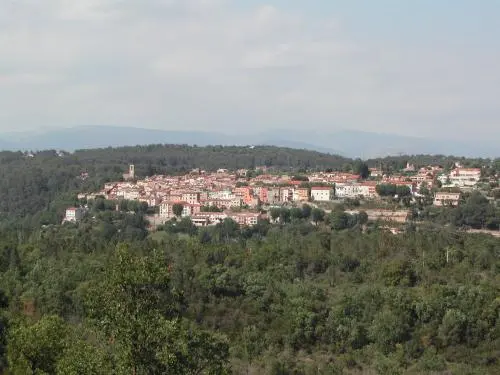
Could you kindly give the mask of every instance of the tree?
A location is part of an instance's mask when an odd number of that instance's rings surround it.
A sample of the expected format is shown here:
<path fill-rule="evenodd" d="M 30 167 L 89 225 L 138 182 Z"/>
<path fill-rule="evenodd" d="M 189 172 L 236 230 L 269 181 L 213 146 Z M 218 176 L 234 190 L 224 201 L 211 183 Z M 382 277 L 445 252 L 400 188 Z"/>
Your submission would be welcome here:
<path fill-rule="evenodd" d="M 451 309 L 446 311 L 438 330 L 438 335 L 442 342 L 445 346 L 452 345 L 457 345 L 464 342 L 467 325 L 467 318 L 465 314 L 460 311 L 456 309 Z"/>
<path fill-rule="evenodd" d="M 296 175 L 292 177 L 293 180 L 298 181 L 302 181 L 306 182 L 310 180 L 309 179 L 306 175 Z"/>
<path fill-rule="evenodd" d="M 88 298 L 88 305 L 93 324 L 111 340 L 115 357 L 121 367 L 134 374 L 169 373 L 184 374 L 199 373 L 203 370 L 208 373 L 225 370 L 228 354 L 228 349 L 224 339 L 201 332 L 195 327 L 186 328 L 187 323 L 181 317 L 183 306 L 183 296 L 171 286 L 169 267 L 162 255 L 154 250 L 150 250 L 150 254 L 140 257 L 132 254 L 126 246 L 119 246 L 103 280 L 98 283 Z"/>
<path fill-rule="evenodd" d="M 360 211 L 358 215 L 358 223 L 362 225 L 365 225 L 368 221 L 368 214 L 364 211 Z"/>
<path fill-rule="evenodd" d="M 281 210 L 279 208 L 273 207 L 275 208 L 271 208 L 269 212 L 270 216 L 274 222 L 275 221 L 280 217 Z"/>
<path fill-rule="evenodd" d="M 465 198 L 465 203 L 456 208 L 452 211 L 453 215 L 452 221 L 455 226 L 467 226 L 479 229 L 486 227 L 494 229 L 498 228 L 498 224 L 500 221 L 500 216 L 494 206 L 479 192 L 474 192 Z"/>
<path fill-rule="evenodd" d="M 198 229 L 189 217 L 186 217 L 181 219 L 181 220 L 177 222 L 175 227 L 177 231 L 181 233 L 185 233 L 190 235 L 194 235 L 197 233 Z"/>
<path fill-rule="evenodd" d="M 11 330 L 8 351 L 9 370 L 13 375 L 38 374 L 55 374 L 58 360 L 61 358 L 66 342 L 68 335 L 68 328 L 65 323 L 60 317 L 54 316 L 44 316 L 37 322 L 33 324 L 26 322 L 22 322 Z"/>
<path fill-rule="evenodd" d="M 106 349 L 107 344 L 103 337 L 93 332 L 93 336 L 97 335 L 102 340 L 101 343 L 96 343 L 92 344 L 84 340 L 81 336 L 72 338 L 71 342 L 69 342 L 62 355 L 56 365 L 56 375 L 80 375 L 84 374 L 103 375 L 114 373 L 120 373 L 119 369 L 113 369 L 113 362 Z M 78 332 L 78 334 L 86 334 L 86 332 Z"/>
<path fill-rule="evenodd" d="M 0 288 L 0 374 L 6 369 L 6 360 L 5 356 L 6 356 L 7 337 L 8 321 L 3 311 L 4 309 L 8 308 L 8 301 L 7 297 L 4 292 Z"/>
<path fill-rule="evenodd" d="M 405 317 L 390 310 L 384 309 L 376 314 L 369 330 L 369 336 L 371 340 L 375 342 L 383 353 L 387 353 L 393 350 L 394 346 L 407 338 L 409 326 L 405 320 Z"/>
<path fill-rule="evenodd" d="M 216 206 L 201 206 L 200 211 L 203 212 L 223 212 L 223 209 Z"/>
<path fill-rule="evenodd" d="M 346 213 L 342 211 L 333 211 L 330 215 L 329 219 L 330 221 L 330 225 L 333 230 L 341 230 L 345 229 L 349 227 L 349 215 Z"/>
<path fill-rule="evenodd" d="M 280 213 L 279 217 L 280 223 L 284 224 L 289 222 L 291 217 L 291 210 L 287 208 L 283 207 L 280 209 Z"/>
<path fill-rule="evenodd" d="M 344 172 L 349 172 L 354 170 L 354 169 L 351 163 L 347 162 L 345 163 L 343 163 L 341 169 Z"/>
<path fill-rule="evenodd" d="M 409 261 L 405 260 L 393 260 L 385 265 L 382 273 L 386 286 L 396 286 L 400 285 L 409 286 L 414 286 L 417 280 L 417 277 L 412 265 Z"/>
<path fill-rule="evenodd" d="M 296 220 L 304 218 L 303 217 L 303 210 L 299 208 L 295 207 L 291 209 L 290 210 L 290 214 L 291 218 Z"/>
<path fill-rule="evenodd" d="M 316 224 L 319 222 L 324 220 L 325 212 L 325 211 L 318 208 L 313 208 L 311 212 L 311 217 L 312 219 L 315 223 Z"/>
<path fill-rule="evenodd" d="M 309 218 L 311 216 L 312 208 L 311 206 L 307 204 L 303 204 L 302 209 L 302 217 L 307 218 Z"/>
<path fill-rule="evenodd" d="M 219 235 L 219 241 L 222 242 L 228 242 L 230 238 L 232 238 L 236 237 L 239 231 L 239 225 L 236 221 L 231 218 L 225 218 L 222 222 L 217 224 L 216 227 L 217 230 Z"/>
<path fill-rule="evenodd" d="M 492 193 L 493 198 L 497 200 L 500 200 L 500 188 L 497 188 L 493 190 Z"/>
<path fill-rule="evenodd" d="M 376 193 L 383 197 L 387 197 L 388 196 L 393 197 L 397 195 L 401 198 L 411 196 L 411 191 L 409 187 L 405 185 L 399 186 L 401 185 L 387 184 L 380 184 L 376 186 Z"/>
<path fill-rule="evenodd" d="M 263 348 L 262 341 L 262 337 L 259 333 L 259 330 L 253 325 L 244 328 L 242 334 L 241 341 L 243 345 L 244 354 L 250 365 L 251 365 L 254 359 L 258 357 Z"/>
<path fill-rule="evenodd" d="M 207 230 L 203 230 L 199 232 L 199 240 L 201 244 L 207 244 L 211 242 L 212 240 L 212 238 L 210 234 Z"/>
<path fill-rule="evenodd" d="M 180 217 L 182 215 L 183 209 L 184 208 L 182 204 L 178 203 L 174 203 L 172 207 L 172 211 L 176 217 Z"/>
<path fill-rule="evenodd" d="M 369 177 L 370 173 L 370 171 L 368 165 L 360 160 L 357 160 L 354 164 L 353 169 L 354 173 L 355 173 L 361 176 L 362 179 L 365 179 Z"/>

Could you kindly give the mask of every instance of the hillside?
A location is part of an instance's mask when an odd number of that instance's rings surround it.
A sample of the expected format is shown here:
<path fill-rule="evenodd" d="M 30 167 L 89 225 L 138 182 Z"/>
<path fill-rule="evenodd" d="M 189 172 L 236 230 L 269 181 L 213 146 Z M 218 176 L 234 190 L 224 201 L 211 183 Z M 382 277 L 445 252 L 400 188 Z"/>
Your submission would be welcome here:
<path fill-rule="evenodd" d="M 143 202 L 97 197 L 87 200 L 87 213 L 79 221 L 60 224 L 65 208 L 77 204 L 76 192 L 100 190 L 106 181 L 120 179 L 130 162 L 135 164 L 138 177 L 159 173 L 180 174 L 197 167 L 209 170 L 265 167 L 303 176 L 305 170 L 368 168 L 358 160 L 303 150 L 267 146 L 247 147 L 151 145 L 143 146 L 81 150 L 66 154 L 48 150 L 31 155 L 18 152 L 0 152 L 0 206 L 3 214 L 0 229 L 0 371 L 22 375 L 32 373 L 62 375 L 152 374 L 321 375 L 340 374 L 498 374 L 500 368 L 499 239 L 485 234 L 470 234 L 457 228 L 498 221 L 500 210 L 478 192 L 468 195 L 458 207 L 422 207 L 394 234 L 365 212 L 346 211 L 348 201 L 327 211 L 310 204 L 267 209 L 253 225 L 239 224 L 229 216 L 208 226 L 196 226 L 189 217 L 176 216 L 153 229 L 148 224 L 152 209 Z M 454 157 L 420 155 L 368 160 L 368 164 L 396 170 L 410 161 L 418 166 L 428 162 L 453 163 Z M 500 161 L 464 159 L 462 165 L 493 164 L 493 175 L 500 169 Z M 393 198 L 387 197 L 386 204 L 397 205 Z"/>
<path fill-rule="evenodd" d="M 442 228 L 427 228 L 395 236 L 371 224 L 366 232 L 355 221 L 346 230 L 337 226 L 341 211 L 326 216 L 315 226 L 304 213 L 275 226 L 264 220 L 254 227 L 241 227 L 229 220 L 208 228 L 196 228 L 187 220 L 175 221 L 149 237 L 141 213 L 115 212 L 114 205 L 95 203 L 88 218 L 77 224 L 54 225 L 30 231 L 11 228 L 0 229 L 0 371 L 8 367 L 11 374 L 41 373 L 58 375 L 157 374 L 314 375 L 345 374 L 498 374 L 500 346 L 499 261 L 500 240 L 484 235 L 470 235 Z"/>
<path fill-rule="evenodd" d="M 213 170 L 220 168 L 238 169 L 264 166 L 287 170 L 339 168 L 352 160 L 343 157 L 305 150 L 263 146 L 253 148 L 245 147 L 227 147 L 219 146 L 193 147 L 182 145 L 150 145 L 144 146 L 79 150 L 61 157 L 54 151 L 44 151 L 30 157 L 20 152 L 0 152 L 0 214 L 4 217 L 34 215 L 40 211 L 52 208 L 57 197 L 67 203 L 72 202 L 77 193 L 83 191 L 93 191 L 99 189 L 106 181 L 119 180 L 130 164 L 135 164 L 137 176 L 150 176 L 156 174 L 167 174 L 184 173 L 194 168 Z M 88 173 L 88 178 L 84 180 L 79 178 L 82 172 Z"/>
<path fill-rule="evenodd" d="M 264 166 L 291 173 L 306 170 L 351 170 L 354 160 L 340 156 L 302 149 L 296 149 L 272 146 L 239 147 L 235 146 L 196 146 L 151 144 L 153 145 L 78 150 L 61 156 L 53 150 L 39 152 L 31 157 L 21 152 L 0 151 L 0 217 L 23 217 L 46 211 L 62 210 L 64 206 L 72 203 L 77 193 L 84 191 L 96 191 L 102 187 L 105 182 L 120 179 L 130 163 L 136 166 L 136 176 L 142 177 L 158 174 L 178 174 L 197 168 L 208 170 L 250 168 Z M 445 165 L 453 164 L 457 158 L 440 155 L 414 155 L 369 160 L 368 164 L 373 167 L 382 165 L 387 169 L 398 170 L 409 161 L 417 165 L 425 165 L 430 162 Z M 461 164 L 480 167 L 492 163 L 492 160 L 460 158 Z M 79 178 L 82 172 L 89 173 L 85 181 Z"/>

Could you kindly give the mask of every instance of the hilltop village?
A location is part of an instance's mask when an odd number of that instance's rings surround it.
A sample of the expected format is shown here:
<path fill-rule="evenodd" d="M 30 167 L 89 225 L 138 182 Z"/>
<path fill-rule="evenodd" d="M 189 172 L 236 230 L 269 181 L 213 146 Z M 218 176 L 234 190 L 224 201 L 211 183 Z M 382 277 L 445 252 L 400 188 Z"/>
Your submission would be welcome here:
<path fill-rule="evenodd" d="M 189 217 L 196 226 L 213 225 L 227 218 L 231 218 L 239 224 L 253 226 L 262 218 L 267 218 L 266 213 L 269 208 L 285 206 L 300 206 L 306 203 L 314 207 L 331 208 L 327 203 L 342 202 L 348 200 L 360 200 L 368 204 L 366 211 L 370 219 L 379 219 L 388 221 L 405 222 L 408 216 L 408 207 L 420 197 L 431 197 L 430 204 L 437 206 L 455 206 L 459 204 L 462 193 L 476 189 L 482 178 L 480 168 L 463 168 L 458 162 L 453 169 L 446 171 L 440 166 L 429 166 L 418 168 L 410 164 L 398 173 L 388 174 L 377 168 L 366 169 L 364 175 L 335 171 L 308 173 L 293 175 L 271 172 L 265 167 L 259 167 L 254 170 L 239 169 L 233 172 L 223 168 L 211 173 L 197 168 L 187 174 L 180 176 L 157 175 L 140 179 L 136 178 L 134 165 L 130 165 L 128 173 L 123 175 L 123 181 L 108 182 L 100 192 L 79 194 L 78 199 L 93 199 L 100 196 L 108 200 L 133 200 L 146 203 L 150 207 L 155 209 L 155 214 L 148 218 L 153 225 L 159 225 L 177 217 Z M 376 204 L 387 197 L 402 200 L 406 203 L 400 209 L 388 209 Z M 83 215 L 85 208 L 69 208 L 66 213 L 65 221 L 78 221 Z M 497 176 L 492 178 L 497 181 Z"/>

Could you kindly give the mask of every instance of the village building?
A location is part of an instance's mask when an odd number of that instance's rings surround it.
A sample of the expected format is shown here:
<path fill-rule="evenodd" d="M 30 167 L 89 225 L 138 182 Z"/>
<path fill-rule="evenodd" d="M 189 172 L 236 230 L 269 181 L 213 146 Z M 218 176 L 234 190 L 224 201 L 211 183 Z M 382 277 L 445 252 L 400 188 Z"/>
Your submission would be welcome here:
<path fill-rule="evenodd" d="M 63 222 L 77 222 L 81 220 L 84 216 L 85 212 L 85 209 L 80 207 L 68 207 L 65 212 L 65 216 L 63 220 Z"/>
<path fill-rule="evenodd" d="M 314 201 L 319 201 L 317 202 L 325 201 L 329 201 L 333 200 L 334 196 L 334 191 L 333 187 L 319 187 L 315 186 L 317 187 L 311 187 L 311 199 Z"/>
<path fill-rule="evenodd" d="M 459 204 L 460 198 L 460 193 L 441 192 L 437 192 L 435 195 L 433 203 L 436 206 L 456 206 Z"/>
<path fill-rule="evenodd" d="M 123 174 L 123 179 L 126 180 L 134 180 L 135 178 L 135 167 L 132 163 L 131 165 L 129 165 L 128 173 Z"/>
<path fill-rule="evenodd" d="M 305 202 L 309 201 L 310 197 L 310 193 L 309 188 L 302 188 L 298 187 L 293 190 L 293 194 L 292 199 L 294 202 Z"/>

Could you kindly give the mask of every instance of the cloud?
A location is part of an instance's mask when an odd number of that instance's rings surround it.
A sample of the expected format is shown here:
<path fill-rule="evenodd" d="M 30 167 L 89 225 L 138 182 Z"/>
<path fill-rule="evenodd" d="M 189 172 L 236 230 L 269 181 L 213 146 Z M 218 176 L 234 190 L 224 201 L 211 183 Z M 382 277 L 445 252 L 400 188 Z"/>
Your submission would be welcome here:
<path fill-rule="evenodd" d="M 478 49 L 474 55 L 465 55 L 462 48 L 429 44 L 422 46 L 355 40 L 333 14 L 314 16 L 269 4 L 244 8 L 229 0 L 52 0 L 0 0 L 5 10 L 0 16 L 0 129 L 19 129 L 42 125 L 67 126 L 83 124 L 106 124 L 129 125 L 169 129 L 184 128 L 235 131 L 244 128 L 259 131 L 269 127 L 302 126 L 317 130 L 349 127 L 375 131 L 392 131 L 410 134 L 444 134 L 456 126 L 467 133 L 467 125 L 476 114 L 484 113 L 475 129 L 491 130 L 499 115 L 495 100 L 499 93 L 500 75 L 493 61 L 498 61 L 498 52 Z"/>

